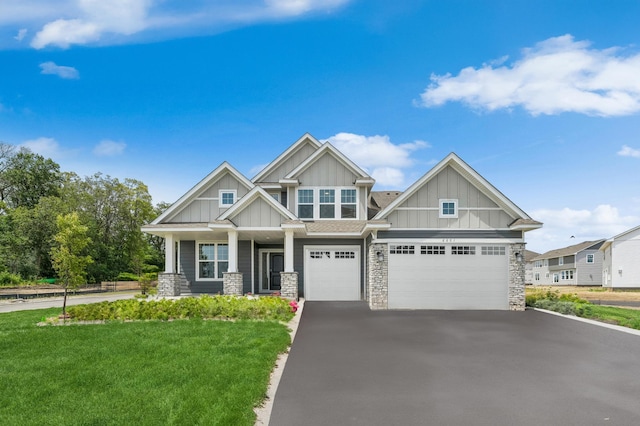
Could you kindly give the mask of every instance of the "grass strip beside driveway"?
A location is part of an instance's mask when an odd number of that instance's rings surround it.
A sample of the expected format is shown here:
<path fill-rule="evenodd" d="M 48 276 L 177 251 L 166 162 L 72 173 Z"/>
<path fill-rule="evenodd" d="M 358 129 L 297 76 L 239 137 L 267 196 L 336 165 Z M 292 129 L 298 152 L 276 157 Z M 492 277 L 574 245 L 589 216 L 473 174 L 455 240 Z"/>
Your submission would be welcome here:
<path fill-rule="evenodd" d="M 113 322 L 97 325 L 75 325 L 59 327 L 39 327 L 35 324 L 43 318 L 59 314 L 59 308 L 0 314 L 0 417 L 4 425 L 52 425 L 65 424 L 120 425 L 124 424 L 155 425 L 160 424 L 253 425 L 255 421 L 254 407 L 264 399 L 270 374 L 278 354 L 286 350 L 290 342 L 287 327 L 277 322 L 191 320 L 135 322 Z"/>

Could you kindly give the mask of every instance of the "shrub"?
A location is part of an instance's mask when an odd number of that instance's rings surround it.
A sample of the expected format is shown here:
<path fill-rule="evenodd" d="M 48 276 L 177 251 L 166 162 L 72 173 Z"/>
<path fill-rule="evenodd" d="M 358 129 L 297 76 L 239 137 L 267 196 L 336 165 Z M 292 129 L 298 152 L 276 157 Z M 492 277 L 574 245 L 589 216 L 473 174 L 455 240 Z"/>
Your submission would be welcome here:
<path fill-rule="evenodd" d="M 163 299 L 149 301 L 145 300 L 131 299 L 68 307 L 67 311 L 72 319 L 83 321 L 108 320 L 158 320 L 181 319 L 185 318 L 259 320 L 289 321 L 294 316 L 294 307 L 289 300 L 278 297 L 268 297 L 252 298 L 228 296 L 213 296 L 205 295 L 197 298 L 183 298 L 175 300 Z"/>
<path fill-rule="evenodd" d="M 562 314 L 569 315 L 576 315 L 575 305 L 573 302 L 557 300 L 543 299 L 538 299 L 533 305 L 534 307 L 553 311 L 558 312 Z"/>
<path fill-rule="evenodd" d="M 136 275 L 132 273 L 126 272 L 121 272 L 117 277 L 117 281 L 138 281 L 139 277 Z"/>
<path fill-rule="evenodd" d="M 5 272 L 0 272 L 0 286 L 7 287 L 18 286 L 22 281 L 21 277 L 18 275 L 14 274 L 4 271 Z"/>

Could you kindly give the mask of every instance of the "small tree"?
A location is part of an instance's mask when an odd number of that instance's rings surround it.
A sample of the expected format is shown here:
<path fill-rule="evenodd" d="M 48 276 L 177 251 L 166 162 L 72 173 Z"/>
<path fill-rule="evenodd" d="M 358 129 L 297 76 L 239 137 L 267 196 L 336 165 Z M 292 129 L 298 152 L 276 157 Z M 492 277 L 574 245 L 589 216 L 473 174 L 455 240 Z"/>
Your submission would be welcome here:
<path fill-rule="evenodd" d="M 66 306 L 68 290 L 77 288 L 86 281 L 86 267 L 93 262 L 91 256 L 81 255 L 90 242 L 90 238 L 86 236 L 88 228 L 81 224 L 77 213 L 76 212 L 64 215 L 58 215 L 56 221 L 58 231 L 54 238 L 56 244 L 51 250 L 51 257 L 53 266 L 64 288 L 64 296 L 62 312 L 63 318 L 66 318 Z"/>

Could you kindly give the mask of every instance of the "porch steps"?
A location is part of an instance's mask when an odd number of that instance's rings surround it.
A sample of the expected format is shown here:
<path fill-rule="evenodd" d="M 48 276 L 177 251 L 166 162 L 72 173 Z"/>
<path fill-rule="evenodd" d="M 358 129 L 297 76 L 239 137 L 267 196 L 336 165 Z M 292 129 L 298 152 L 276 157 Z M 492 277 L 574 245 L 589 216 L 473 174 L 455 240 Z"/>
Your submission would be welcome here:
<path fill-rule="evenodd" d="M 191 292 L 191 288 L 189 284 L 189 283 L 184 275 L 180 274 L 180 295 L 185 296 L 189 296 L 194 294 Z"/>

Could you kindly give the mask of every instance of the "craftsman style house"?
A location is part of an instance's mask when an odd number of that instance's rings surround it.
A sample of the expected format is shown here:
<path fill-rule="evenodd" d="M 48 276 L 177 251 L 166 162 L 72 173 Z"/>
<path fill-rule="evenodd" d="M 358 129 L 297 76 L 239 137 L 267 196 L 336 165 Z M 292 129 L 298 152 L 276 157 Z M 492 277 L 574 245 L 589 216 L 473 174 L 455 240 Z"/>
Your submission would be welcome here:
<path fill-rule="evenodd" d="M 455 154 L 450 154 L 404 192 L 371 192 L 375 180 L 329 143 L 322 143 L 306 133 L 250 180 L 225 161 L 150 224 L 143 227 L 143 231 L 165 238 L 166 255 L 165 270 L 159 277 L 159 293 L 167 296 L 202 293 L 245 294 L 268 294 L 276 291 L 287 297 L 316 301 L 337 300 L 366 300 L 372 309 L 407 308 L 447 309 L 524 309 L 524 232 L 541 227 Z"/>

